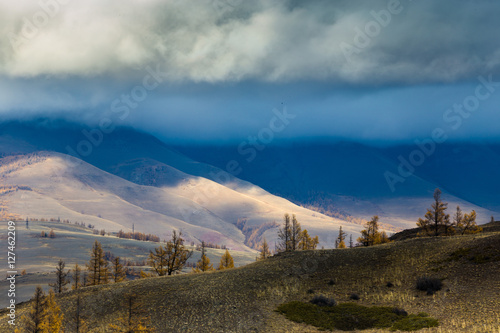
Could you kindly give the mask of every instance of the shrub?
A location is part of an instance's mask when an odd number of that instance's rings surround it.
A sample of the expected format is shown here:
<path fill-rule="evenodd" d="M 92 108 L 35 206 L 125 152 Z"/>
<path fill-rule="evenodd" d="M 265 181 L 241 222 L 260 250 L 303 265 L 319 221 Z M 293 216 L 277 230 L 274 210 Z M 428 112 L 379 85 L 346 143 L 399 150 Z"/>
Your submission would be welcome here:
<path fill-rule="evenodd" d="M 398 314 L 392 307 L 380 307 L 376 306 L 370 307 L 363 306 L 353 303 L 345 303 L 332 307 L 320 307 L 316 305 L 308 303 L 294 301 L 292 302 L 280 305 L 277 310 L 291 320 L 296 322 L 309 324 L 317 327 L 321 330 L 333 330 L 335 329 L 347 331 L 368 329 L 373 328 L 379 329 L 384 328 L 392 330 L 417 330 L 422 328 L 438 326 L 438 320 L 422 315 L 408 315 L 403 309 L 397 309 Z"/>
<path fill-rule="evenodd" d="M 426 313 L 422 313 L 417 315 L 411 315 L 397 322 L 392 326 L 390 330 L 393 331 L 399 330 L 404 331 L 413 331 L 425 328 L 436 327 L 439 325 L 438 320 L 433 318 L 428 317 Z"/>
<path fill-rule="evenodd" d="M 389 288 L 393 287 L 395 285 L 391 282 L 387 282 L 386 286 Z"/>
<path fill-rule="evenodd" d="M 351 300 L 358 300 L 360 299 L 359 295 L 355 293 L 351 293 L 349 297 Z"/>
<path fill-rule="evenodd" d="M 323 295 L 317 295 L 309 302 L 311 303 L 320 306 L 334 306 L 337 304 L 336 302 L 333 298 L 329 298 Z"/>
<path fill-rule="evenodd" d="M 307 292 L 309 294 L 314 294 L 314 289 L 308 289 Z"/>
<path fill-rule="evenodd" d="M 442 286 L 442 282 L 441 280 L 437 278 L 425 277 L 421 277 L 417 279 L 416 286 L 417 289 L 423 291 L 427 291 L 427 295 L 431 295 L 437 291 L 441 290 Z"/>
<path fill-rule="evenodd" d="M 330 285 L 335 285 L 335 281 L 333 279 L 329 279 L 331 280 L 327 283 Z"/>
<path fill-rule="evenodd" d="M 408 316 L 408 314 L 404 309 L 400 309 L 395 307 L 395 308 L 392 309 L 392 312 L 399 316 L 406 316 L 404 317 Z"/>

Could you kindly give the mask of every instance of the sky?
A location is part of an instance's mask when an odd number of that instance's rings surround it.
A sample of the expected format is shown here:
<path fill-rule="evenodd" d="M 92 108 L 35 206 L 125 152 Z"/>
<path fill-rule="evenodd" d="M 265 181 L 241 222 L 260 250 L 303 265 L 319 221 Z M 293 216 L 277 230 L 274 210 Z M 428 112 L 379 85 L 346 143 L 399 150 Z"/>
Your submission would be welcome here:
<path fill-rule="evenodd" d="M 406 142 L 429 137 L 439 128 L 452 140 L 500 140 L 500 65 L 500 2 L 492 0 L 418 0 L 303 0 L 248 1 L 244 0 L 117 0 L 103 1 L 49 0 L 15 2 L 0 0 L 0 121 L 44 117 L 69 119 L 93 128 L 108 124 L 130 126 L 153 133 L 167 141 L 206 142 L 234 142 L 254 136 L 262 140 L 349 139 L 367 142 Z"/>

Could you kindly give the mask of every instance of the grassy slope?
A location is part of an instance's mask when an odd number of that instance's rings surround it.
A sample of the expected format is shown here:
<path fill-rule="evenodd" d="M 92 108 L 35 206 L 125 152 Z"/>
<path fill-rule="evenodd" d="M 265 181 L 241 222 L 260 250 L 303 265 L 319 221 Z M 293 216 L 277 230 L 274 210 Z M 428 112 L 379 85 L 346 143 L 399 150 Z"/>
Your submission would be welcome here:
<path fill-rule="evenodd" d="M 148 308 L 151 318 L 159 332 L 316 332 L 315 328 L 291 322 L 273 311 L 281 303 L 292 300 L 307 301 L 313 296 L 308 290 L 334 297 L 338 302 L 347 302 L 350 292 L 357 292 L 361 297 L 360 304 L 394 306 L 401 307 L 412 313 L 424 311 L 439 319 L 441 326 L 427 332 L 498 332 L 500 321 L 498 310 L 500 303 L 500 232 L 437 239 L 429 238 L 413 239 L 374 247 L 339 250 L 307 251 L 280 255 L 267 260 L 224 272 L 146 279 L 111 285 L 85 288 L 77 292 L 69 292 L 58 298 L 66 317 L 71 318 L 77 293 L 82 296 L 85 307 L 84 311 L 94 332 L 104 332 L 105 325 L 113 320 L 121 310 L 122 295 L 133 290 Z M 415 290 L 415 280 L 424 274 L 444 279 L 444 289 L 431 296 Z M 460 248 L 470 248 L 466 258 L 450 255 Z M 0 319 L 0 331 L 5 331 L 6 318 L 3 313 Z M 481 253 L 489 258 L 483 264 L 481 260 L 472 261 L 470 257 L 480 258 Z M 19 315 L 27 309 L 25 304 L 19 307 Z M 392 282 L 395 287 L 387 288 L 386 282 Z M 330 280 L 336 281 L 334 285 L 329 284 Z"/>
<path fill-rule="evenodd" d="M 18 277 L 16 289 L 17 302 L 21 302 L 30 299 L 35 290 L 36 285 L 40 284 L 48 291 L 47 283 L 53 283 L 55 267 L 59 258 L 63 259 L 66 263 L 66 269 L 72 269 L 77 262 L 83 268 L 88 261 L 90 250 L 96 239 L 102 244 L 104 251 L 110 251 L 115 256 L 135 262 L 141 262 L 147 259 L 149 252 L 160 245 L 159 243 L 122 239 L 112 236 L 93 235 L 91 230 L 87 228 L 65 223 L 31 221 L 27 230 L 24 222 L 18 222 L 16 232 L 16 266 L 19 272 L 26 269 L 27 275 Z M 236 268 L 254 261 L 258 252 L 237 251 L 230 250 L 234 259 Z M 0 248 L 7 250 L 7 226 L 5 222 L 0 222 Z M 225 251 L 218 249 L 207 249 L 207 254 L 216 267 L 222 255 Z M 0 280 L 0 295 L 6 295 L 9 286 L 6 280 Z M 42 231 L 48 233 L 53 229 L 57 237 L 55 239 L 38 237 Z M 200 257 L 200 251 L 195 250 L 192 257 L 189 261 L 195 263 Z M 8 297 L 0 297 L 0 307 L 8 306 Z M 0 262 L 6 263 L 7 251 L 1 251 L 0 256 Z M 7 265 L 0 267 L 0 277 L 4 278 Z M 186 244 L 189 249 L 194 249 L 190 245 Z M 135 267 L 136 271 L 142 267 Z M 184 271 L 191 271 L 189 267 Z"/>

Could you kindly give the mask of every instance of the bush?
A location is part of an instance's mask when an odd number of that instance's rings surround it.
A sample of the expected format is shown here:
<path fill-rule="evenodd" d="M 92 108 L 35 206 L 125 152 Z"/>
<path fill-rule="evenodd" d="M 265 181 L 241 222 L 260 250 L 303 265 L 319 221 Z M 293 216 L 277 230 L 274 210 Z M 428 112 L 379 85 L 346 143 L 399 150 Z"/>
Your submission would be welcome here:
<path fill-rule="evenodd" d="M 433 327 L 438 325 L 438 320 L 422 315 L 409 315 L 402 309 L 396 309 L 389 307 L 380 307 L 376 306 L 370 307 L 363 306 L 353 303 L 345 303 L 330 307 L 322 307 L 308 303 L 294 301 L 292 302 L 280 305 L 277 310 L 291 320 L 296 322 L 310 324 L 322 330 L 333 330 L 335 329 L 347 331 L 368 329 L 372 328 L 379 329 L 402 330 L 409 331 L 429 327 Z"/>
<path fill-rule="evenodd" d="M 332 279 L 327 283 L 330 285 L 335 285 L 335 281 Z"/>
<path fill-rule="evenodd" d="M 441 290 L 442 286 L 442 282 L 440 279 L 436 278 L 425 277 L 421 277 L 417 279 L 416 286 L 417 289 L 423 291 L 427 291 L 427 295 L 431 295 L 440 290 Z"/>
<path fill-rule="evenodd" d="M 395 308 L 392 309 L 392 312 L 399 316 L 408 316 L 408 314 L 404 309 L 400 309 L 395 307 Z"/>
<path fill-rule="evenodd" d="M 314 294 L 314 289 L 308 289 L 307 292 L 309 294 Z"/>
<path fill-rule="evenodd" d="M 336 302 L 333 298 L 329 298 L 323 295 L 317 295 L 309 302 L 311 303 L 320 306 L 334 306 L 337 304 Z"/>
<path fill-rule="evenodd" d="M 402 331 L 413 331 L 425 328 L 436 327 L 439 325 L 438 320 L 433 318 L 428 317 L 426 313 L 422 313 L 417 315 L 411 315 L 397 322 L 391 327 L 391 331 L 401 330 Z"/>
<path fill-rule="evenodd" d="M 349 297 L 351 300 L 358 300 L 360 299 L 359 295 L 355 293 L 351 293 Z"/>
<path fill-rule="evenodd" d="M 389 288 L 393 287 L 395 285 L 391 282 L 387 282 L 386 286 Z"/>

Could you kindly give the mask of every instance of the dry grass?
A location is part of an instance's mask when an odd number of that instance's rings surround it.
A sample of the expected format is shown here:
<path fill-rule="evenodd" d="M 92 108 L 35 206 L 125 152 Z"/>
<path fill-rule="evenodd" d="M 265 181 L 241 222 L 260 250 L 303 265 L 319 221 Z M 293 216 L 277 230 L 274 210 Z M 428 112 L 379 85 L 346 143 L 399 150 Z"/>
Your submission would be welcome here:
<path fill-rule="evenodd" d="M 290 301 L 309 301 L 316 293 L 335 298 L 339 302 L 348 302 L 351 293 L 356 293 L 361 297 L 357 304 L 368 305 L 393 306 L 404 309 L 410 313 L 426 312 L 441 322 L 439 327 L 419 331 L 424 332 L 500 332 L 500 239 L 500 233 L 437 238 L 414 239 L 368 248 L 308 251 L 280 255 L 236 269 L 208 274 L 193 274 L 133 281 L 119 284 L 85 288 L 77 292 L 69 292 L 58 298 L 67 320 L 72 317 L 77 293 L 81 296 L 85 314 L 92 332 L 105 332 L 105 326 L 122 313 L 122 297 L 133 290 L 145 306 L 158 332 L 318 332 L 314 327 L 293 323 L 274 311 L 279 304 Z M 414 287 L 419 276 L 437 277 L 443 279 L 443 289 L 430 296 Z M 470 248 L 472 253 L 485 253 L 493 259 L 479 263 L 467 257 L 454 258 L 453 253 L 461 248 Z M 3 314 L 0 319 L 0 331 L 6 332 L 6 318 Z M 26 311 L 26 306 L 20 305 L 19 313 Z M 383 330 L 368 330 L 364 332 L 383 332 Z M 72 331 L 71 324 L 67 322 L 68 332 Z M 388 281 L 392 283 L 392 287 L 387 286 Z"/>

